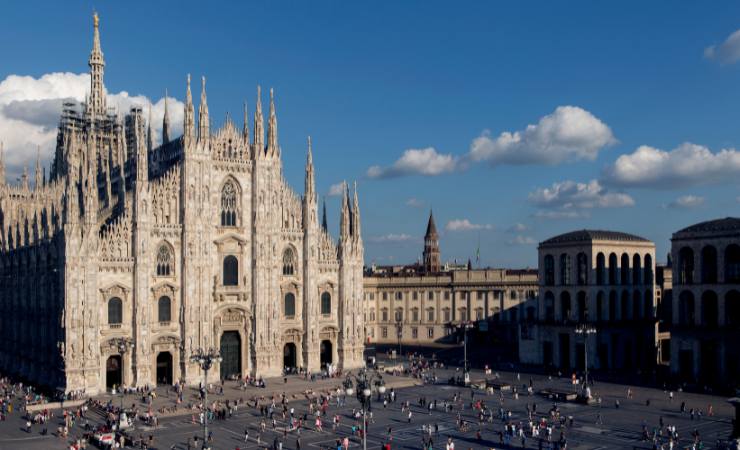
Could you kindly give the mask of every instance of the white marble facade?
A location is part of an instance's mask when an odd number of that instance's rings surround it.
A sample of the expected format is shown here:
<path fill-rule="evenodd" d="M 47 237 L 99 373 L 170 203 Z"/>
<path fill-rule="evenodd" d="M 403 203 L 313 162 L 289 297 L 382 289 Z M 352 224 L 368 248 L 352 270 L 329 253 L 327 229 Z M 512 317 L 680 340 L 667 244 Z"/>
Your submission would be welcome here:
<path fill-rule="evenodd" d="M 204 78 L 196 122 L 188 75 L 183 136 L 171 138 L 166 112 L 161 146 L 152 145 L 151 125 L 140 108 L 134 108 L 123 118 L 107 107 L 103 78 L 104 62 L 96 16 L 93 48 L 89 61 L 92 88 L 84 105 L 65 104 L 48 182 L 38 163 L 34 189 L 25 174 L 20 185 L 0 187 L 0 218 L 2 229 L 0 320 L 0 365 L 6 370 L 67 392 L 82 390 L 91 395 L 115 384 L 142 386 L 179 380 L 194 384 L 203 379 L 199 367 L 188 360 L 194 349 L 216 347 L 225 359 L 208 376 L 278 376 L 286 365 L 316 371 L 327 364 L 344 369 L 363 364 L 364 325 L 362 312 L 363 252 L 357 191 L 351 196 L 346 184 L 341 207 L 339 240 L 335 243 L 319 219 L 310 139 L 308 145 L 303 196 L 294 192 L 283 177 L 274 100 L 271 89 L 266 142 L 259 89 L 251 131 L 246 122 L 240 131 L 228 117 L 221 129 L 211 132 Z M 114 344 L 116 338 L 130 338 L 134 348 L 121 355 Z"/>

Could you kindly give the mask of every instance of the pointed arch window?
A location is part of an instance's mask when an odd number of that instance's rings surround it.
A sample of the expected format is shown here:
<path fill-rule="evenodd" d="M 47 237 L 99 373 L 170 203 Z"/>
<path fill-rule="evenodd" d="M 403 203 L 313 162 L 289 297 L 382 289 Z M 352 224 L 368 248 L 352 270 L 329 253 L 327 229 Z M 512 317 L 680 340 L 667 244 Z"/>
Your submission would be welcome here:
<path fill-rule="evenodd" d="M 295 255 L 292 248 L 288 246 L 285 250 L 283 254 L 283 275 L 294 275 L 295 269 Z"/>
<path fill-rule="evenodd" d="M 173 272 L 173 257 L 172 252 L 170 248 L 167 244 L 162 244 L 159 248 L 157 253 L 156 266 L 156 270 L 157 276 L 170 276 Z"/>
<path fill-rule="evenodd" d="M 232 180 L 227 180 L 223 187 L 221 194 L 221 225 L 227 227 L 232 227 L 237 226 L 237 188 Z"/>

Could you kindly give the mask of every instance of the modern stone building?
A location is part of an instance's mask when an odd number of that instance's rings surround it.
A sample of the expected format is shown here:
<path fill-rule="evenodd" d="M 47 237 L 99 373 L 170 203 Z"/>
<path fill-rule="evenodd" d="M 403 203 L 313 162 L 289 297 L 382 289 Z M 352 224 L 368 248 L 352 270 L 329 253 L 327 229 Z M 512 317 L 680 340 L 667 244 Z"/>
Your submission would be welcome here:
<path fill-rule="evenodd" d="M 652 371 L 656 367 L 658 346 L 656 309 L 655 260 L 655 247 L 653 243 L 641 237 L 619 232 L 595 230 L 579 230 L 556 236 L 540 243 L 538 248 L 539 268 L 539 293 L 534 320 L 522 326 L 519 343 L 520 362 L 559 368 L 565 370 L 583 368 L 587 347 L 589 368 L 608 370 Z M 596 329 L 596 333 L 586 337 L 575 332 L 578 325 L 587 325 Z"/>
<path fill-rule="evenodd" d="M 164 119 L 162 145 L 155 146 L 141 108 L 133 108 L 123 118 L 107 107 L 103 76 L 105 67 L 96 15 L 92 53 L 89 59 L 91 86 L 85 104 L 65 104 L 48 182 L 37 163 L 34 189 L 25 173 L 20 186 L 0 187 L 0 223 L 2 227 L 0 265 L 0 364 L 4 373 L 17 373 L 36 383 L 93 394 L 117 384 L 141 386 L 181 379 L 190 384 L 203 380 L 200 368 L 189 360 L 196 348 L 219 348 L 224 360 L 209 373 L 215 378 L 241 375 L 278 376 L 286 365 L 316 370 L 328 363 L 348 369 L 363 364 L 364 327 L 362 309 L 363 246 L 357 192 L 351 200 L 346 184 L 341 207 L 339 242 L 335 243 L 319 222 L 310 139 L 302 197 L 284 181 L 272 90 L 270 96 L 266 142 L 259 87 L 252 131 L 246 121 L 240 131 L 228 117 L 220 130 L 211 131 L 204 79 L 196 121 L 188 76 L 183 136 L 171 137 L 167 113 Z M 120 338 L 128 338 L 133 345 L 128 351 L 119 352 Z"/>
<path fill-rule="evenodd" d="M 673 234 L 671 252 L 673 263 L 673 298 L 671 340 L 671 370 L 680 380 L 708 385 L 730 387 L 740 387 L 740 328 L 740 218 L 724 218 L 692 225 Z"/>
<path fill-rule="evenodd" d="M 403 345 L 429 345 L 450 342 L 446 338 L 458 326 L 465 323 L 474 323 L 479 331 L 516 330 L 516 324 L 525 318 L 526 312 L 522 307 L 524 300 L 537 298 L 537 270 L 483 269 L 472 269 L 469 264 L 455 269 L 441 265 L 438 236 L 432 213 L 430 215 L 425 237 L 422 265 L 372 267 L 366 271 L 364 281 L 364 305 L 367 341 L 383 344 L 397 343 L 399 339 Z M 510 340 L 516 341 L 516 334 L 511 332 Z"/>

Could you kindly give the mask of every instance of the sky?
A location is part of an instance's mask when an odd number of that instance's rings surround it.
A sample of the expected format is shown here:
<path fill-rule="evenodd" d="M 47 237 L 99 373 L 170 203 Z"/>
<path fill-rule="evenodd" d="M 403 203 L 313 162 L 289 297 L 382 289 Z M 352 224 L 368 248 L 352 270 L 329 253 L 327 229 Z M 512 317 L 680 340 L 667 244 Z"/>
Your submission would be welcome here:
<path fill-rule="evenodd" d="M 274 90 L 285 178 L 302 192 L 307 136 L 312 136 L 317 189 L 326 198 L 330 230 L 337 235 L 341 181 L 358 182 L 367 265 L 411 263 L 420 258 L 428 214 L 434 212 L 443 260 L 472 261 L 475 266 L 536 267 L 538 242 L 560 233 L 583 228 L 617 230 L 636 234 L 656 242 L 658 256 L 669 252 L 671 233 L 696 222 L 740 214 L 740 96 L 740 2 L 637 1 L 405 2 L 164 2 L 14 2 L 4 5 L 0 21 L 0 139 L 4 143 L 8 182 L 15 183 L 24 165 L 34 166 L 38 151 L 45 166 L 50 162 L 62 98 L 84 99 L 89 83 L 87 62 L 92 42 L 92 11 L 98 11 L 109 103 L 123 112 L 133 105 L 152 106 L 153 122 L 161 124 L 166 90 L 175 134 L 181 133 L 186 76 L 206 77 L 209 111 L 215 127 L 221 126 L 228 112 L 241 123 L 244 101 L 252 114 L 258 86 Z M 200 83 L 194 82 L 194 99 L 200 99 Z"/>

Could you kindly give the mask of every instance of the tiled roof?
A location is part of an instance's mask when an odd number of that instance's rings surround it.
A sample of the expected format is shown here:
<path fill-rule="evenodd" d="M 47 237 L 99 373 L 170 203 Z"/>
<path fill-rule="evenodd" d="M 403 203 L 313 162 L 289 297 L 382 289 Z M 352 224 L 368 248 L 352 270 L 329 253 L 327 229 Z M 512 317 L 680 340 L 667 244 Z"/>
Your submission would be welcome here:
<path fill-rule="evenodd" d="M 740 231 L 740 218 L 726 217 L 726 218 L 707 221 L 692 225 L 678 231 L 674 234 L 693 233 L 706 233 L 725 232 Z"/>
<path fill-rule="evenodd" d="M 638 236 L 626 233 L 606 230 L 585 230 L 572 231 L 553 237 L 542 242 L 541 245 L 554 244 L 559 244 L 575 242 L 589 242 L 599 240 L 620 241 L 643 242 L 651 242 L 648 240 Z"/>

